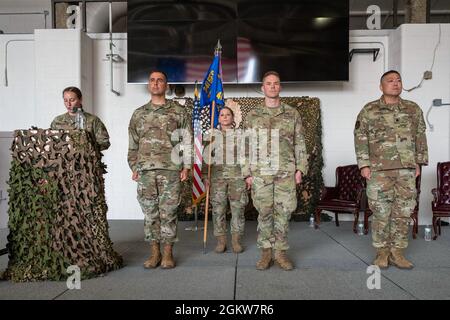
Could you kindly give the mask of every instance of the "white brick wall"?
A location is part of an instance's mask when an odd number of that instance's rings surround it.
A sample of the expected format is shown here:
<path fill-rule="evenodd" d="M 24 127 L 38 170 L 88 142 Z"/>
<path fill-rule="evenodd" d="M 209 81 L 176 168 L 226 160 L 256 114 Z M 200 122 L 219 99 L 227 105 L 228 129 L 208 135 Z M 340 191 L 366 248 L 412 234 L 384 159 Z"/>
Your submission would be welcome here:
<path fill-rule="evenodd" d="M 35 115 L 35 65 L 34 60 L 35 54 L 34 39 L 34 35 L 0 35 L 0 110 L 1 114 L 0 119 L 0 131 L 11 131 L 24 125 L 29 126 L 34 125 Z M 7 72 L 8 85 L 5 84 L 6 76 L 5 63 L 7 62 Z M 7 49 L 7 61 L 6 60 L 6 47 Z"/>
<path fill-rule="evenodd" d="M 412 88 L 419 83 L 424 71 L 429 70 L 432 63 L 434 50 L 439 39 L 439 24 L 410 24 L 401 26 L 398 30 L 401 34 L 401 66 L 404 88 Z M 419 224 L 431 224 L 431 206 L 432 196 L 430 190 L 436 186 L 436 168 L 437 162 L 450 161 L 450 131 L 449 127 L 450 113 L 450 106 L 445 106 L 438 108 L 432 108 L 429 119 L 434 126 L 434 131 L 427 130 L 427 135 L 429 151 L 429 165 L 423 169 L 421 201 L 419 211 Z M 417 102 L 421 107 L 425 116 L 434 98 L 442 98 L 444 102 L 450 103 L 450 24 L 441 24 L 441 37 L 439 46 L 437 47 L 432 79 L 424 81 L 421 88 L 408 92 L 404 92 L 403 97 Z"/>
<path fill-rule="evenodd" d="M 32 33 L 34 29 L 42 28 L 51 28 L 52 24 L 51 9 L 51 0 L 0 0 L 0 13 L 23 13 L 38 12 L 43 13 L 46 9 L 49 13 L 45 21 L 43 14 L 35 15 L 26 14 L 4 15 L 0 15 L 0 29 L 5 33 L 11 33 L 15 34 L 22 33 Z"/>

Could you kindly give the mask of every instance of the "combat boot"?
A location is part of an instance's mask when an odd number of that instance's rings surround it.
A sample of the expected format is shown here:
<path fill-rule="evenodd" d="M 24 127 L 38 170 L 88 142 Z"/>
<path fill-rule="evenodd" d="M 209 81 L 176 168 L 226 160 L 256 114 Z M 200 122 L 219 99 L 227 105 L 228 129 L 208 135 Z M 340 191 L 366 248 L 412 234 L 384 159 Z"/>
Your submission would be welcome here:
<path fill-rule="evenodd" d="M 217 244 L 215 250 L 216 253 L 221 253 L 225 252 L 226 248 L 226 246 L 227 240 L 226 235 L 220 235 L 222 236 L 217 236 Z"/>
<path fill-rule="evenodd" d="M 232 234 L 232 248 L 234 253 L 239 253 L 243 252 L 243 247 L 241 246 L 240 239 L 240 235 L 238 234 Z"/>
<path fill-rule="evenodd" d="M 414 266 L 411 262 L 406 259 L 403 254 L 403 249 L 397 248 L 391 248 L 389 258 L 389 263 L 401 269 L 412 269 Z"/>
<path fill-rule="evenodd" d="M 256 267 L 256 269 L 261 270 L 265 270 L 269 268 L 271 266 L 272 262 L 272 249 L 270 248 L 266 248 L 261 250 L 261 259 L 257 262 Z"/>
<path fill-rule="evenodd" d="M 292 263 L 289 259 L 286 253 L 286 250 L 275 250 L 275 262 L 284 270 L 288 271 L 293 269 L 294 267 Z"/>
<path fill-rule="evenodd" d="M 388 268 L 389 265 L 388 260 L 390 253 L 390 249 L 388 248 L 377 248 L 377 251 L 375 261 L 374 259 L 373 264 L 377 266 L 381 269 L 385 269 Z"/>
<path fill-rule="evenodd" d="M 166 269 L 174 268 L 175 266 L 175 262 L 173 258 L 172 251 L 173 244 L 169 243 L 165 243 L 163 249 L 162 255 L 161 268 Z"/>
<path fill-rule="evenodd" d="M 144 262 L 144 268 L 150 269 L 151 268 L 156 268 L 159 264 L 161 261 L 161 257 L 160 246 L 159 242 L 153 241 L 151 244 L 151 249 L 150 247 L 151 254 L 149 258 Z"/>

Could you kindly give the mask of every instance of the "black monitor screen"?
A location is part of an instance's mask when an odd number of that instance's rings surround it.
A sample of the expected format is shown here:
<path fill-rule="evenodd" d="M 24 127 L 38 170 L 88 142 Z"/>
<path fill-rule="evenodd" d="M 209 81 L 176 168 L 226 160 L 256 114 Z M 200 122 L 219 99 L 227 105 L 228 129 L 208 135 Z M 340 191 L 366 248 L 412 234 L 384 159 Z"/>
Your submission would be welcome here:
<path fill-rule="evenodd" d="M 159 69 L 167 72 L 170 83 L 192 83 L 197 80 L 202 81 L 212 60 L 215 46 L 219 38 L 222 46 L 222 74 L 224 83 L 260 83 L 262 74 L 269 70 L 279 71 L 283 82 L 306 81 L 331 81 L 348 80 L 349 7 L 348 0 L 223 0 L 128 0 L 128 83 L 147 83 L 149 70 Z"/>

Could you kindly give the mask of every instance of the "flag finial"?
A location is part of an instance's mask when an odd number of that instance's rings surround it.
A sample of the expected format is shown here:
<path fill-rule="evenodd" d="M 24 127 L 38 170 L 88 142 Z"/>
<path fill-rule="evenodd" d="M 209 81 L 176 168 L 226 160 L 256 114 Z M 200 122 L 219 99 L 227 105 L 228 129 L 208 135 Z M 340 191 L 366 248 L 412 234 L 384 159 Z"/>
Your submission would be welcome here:
<path fill-rule="evenodd" d="M 218 39 L 215 49 L 215 53 L 221 53 L 222 51 L 222 47 L 220 41 L 220 39 Z"/>
<path fill-rule="evenodd" d="M 199 81 L 195 80 L 194 89 L 194 94 L 195 98 L 199 99 L 198 98 L 199 94 L 198 93 L 198 82 Z"/>

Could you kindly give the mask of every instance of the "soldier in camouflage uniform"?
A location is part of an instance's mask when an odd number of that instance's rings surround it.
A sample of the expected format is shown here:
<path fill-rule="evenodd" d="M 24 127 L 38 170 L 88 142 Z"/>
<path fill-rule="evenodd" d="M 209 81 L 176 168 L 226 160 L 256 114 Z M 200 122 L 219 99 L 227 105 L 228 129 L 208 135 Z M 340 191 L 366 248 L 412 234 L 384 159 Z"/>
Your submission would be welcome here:
<path fill-rule="evenodd" d="M 178 162 L 173 160 L 172 152 L 179 141 L 173 141 L 172 134 L 178 129 L 183 129 L 183 141 L 187 144 L 191 143 L 190 127 L 185 110 L 178 104 L 165 98 L 165 94 L 167 86 L 167 76 L 161 71 L 152 71 L 149 76 L 148 89 L 151 95 L 151 101 L 135 110 L 131 118 L 128 130 L 129 136 L 128 162 L 132 172 L 132 179 L 138 183 L 137 190 L 137 198 L 145 215 L 144 222 L 145 240 L 151 243 L 151 255 L 144 263 L 144 268 L 155 268 L 161 263 L 161 267 L 166 269 L 175 267 L 172 251 L 173 244 L 177 241 L 177 209 L 181 200 L 181 182 L 187 179 L 191 161 Z M 160 243 L 163 243 L 163 249 L 161 254 Z"/>
<path fill-rule="evenodd" d="M 74 108 L 82 108 L 82 94 L 79 88 L 73 87 L 68 87 L 63 90 L 63 95 L 64 103 L 67 109 L 67 112 L 56 117 L 52 122 L 50 127 L 55 130 L 60 129 L 72 130 L 77 129 L 76 125 Z M 99 118 L 87 112 L 83 111 L 86 118 L 85 129 L 90 134 L 92 135 L 100 151 L 108 149 L 110 145 L 109 139 L 109 135 L 105 126 Z"/>
<path fill-rule="evenodd" d="M 251 188 L 253 203 L 259 214 L 258 219 L 258 232 L 257 245 L 262 251 L 261 258 L 256 265 L 257 270 L 263 270 L 269 268 L 272 262 L 272 249 L 275 249 L 274 260 L 285 270 L 292 270 L 294 266 L 287 256 L 285 251 L 289 248 L 287 238 L 290 217 L 297 207 L 296 185 L 301 183 L 302 176 L 307 170 L 307 158 L 304 134 L 300 114 L 295 108 L 280 102 L 279 94 L 281 89 L 279 74 L 271 70 L 264 75 L 261 88 L 265 96 L 264 102 L 260 107 L 253 110 L 246 117 L 244 126 L 246 130 L 253 129 L 258 136 L 257 150 L 259 157 L 267 145 L 271 144 L 272 156 L 268 159 L 260 158 L 256 161 L 252 161 L 253 151 L 250 155 L 242 169 L 248 188 Z M 258 135 L 267 130 L 267 140 Z M 278 152 L 274 152 L 273 148 L 278 143 Z M 271 135 L 279 133 L 279 140 Z"/>
<path fill-rule="evenodd" d="M 241 253 L 243 250 L 241 243 L 241 239 L 244 233 L 245 217 L 245 208 L 248 202 L 248 196 L 237 155 L 237 135 L 235 130 L 233 129 L 234 117 L 233 111 L 227 107 L 223 107 L 219 114 L 219 123 L 221 131 L 213 135 L 214 139 L 213 147 L 220 148 L 222 152 L 214 149 L 214 157 L 211 162 L 211 203 L 213 207 L 213 216 L 214 234 L 217 239 L 217 245 L 214 252 L 221 253 L 226 251 L 227 237 L 227 231 L 226 216 L 229 200 L 231 211 L 231 222 L 230 226 L 232 238 L 232 248 L 234 253 Z M 234 146 L 227 147 L 227 143 L 233 142 Z M 206 187 L 210 183 L 205 179 Z M 207 170 L 207 164 L 202 167 Z M 207 161 L 207 154 L 203 157 Z M 208 154 L 208 146 L 205 153 Z"/>
<path fill-rule="evenodd" d="M 416 204 L 416 197 L 415 178 L 421 174 L 420 166 L 428 164 L 427 142 L 425 132 L 426 128 L 421 109 L 416 103 L 400 98 L 402 88 L 401 75 L 396 71 L 392 70 L 387 72 L 381 77 L 380 88 L 383 94 L 380 99 L 369 103 L 363 107 L 357 118 L 354 131 L 357 161 L 362 175 L 367 181 L 367 195 L 370 208 L 373 212 L 372 230 L 373 244 L 377 251 L 375 259 L 373 263 L 381 268 L 387 268 L 390 263 L 400 268 L 411 269 L 414 265 L 405 258 L 403 252 L 408 244 L 408 233 L 410 216 Z"/>

